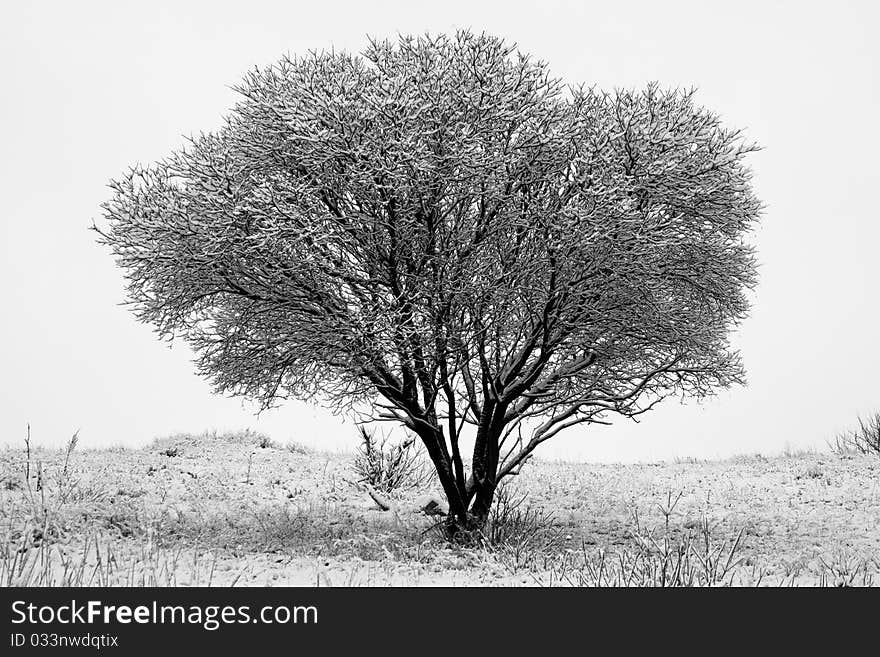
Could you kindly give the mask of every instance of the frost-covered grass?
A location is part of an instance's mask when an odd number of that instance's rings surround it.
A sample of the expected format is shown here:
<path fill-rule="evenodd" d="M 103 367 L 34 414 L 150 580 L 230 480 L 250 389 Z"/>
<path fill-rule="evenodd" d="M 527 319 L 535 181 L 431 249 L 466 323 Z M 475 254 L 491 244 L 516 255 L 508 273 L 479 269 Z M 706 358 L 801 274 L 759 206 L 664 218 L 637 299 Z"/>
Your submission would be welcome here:
<path fill-rule="evenodd" d="M 880 544 L 880 460 L 870 456 L 794 453 L 775 458 L 743 457 L 722 461 L 680 460 L 674 463 L 619 465 L 534 462 L 508 486 L 486 532 L 464 545 L 448 545 L 432 519 L 418 513 L 416 500 L 430 485 L 401 492 L 392 511 L 382 512 L 358 484 L 352 457 L 279 444 L 247 432 L 229 435 L 171 436 L 141 449 L 84 450 L 75 444 L 64 450 L 7 448 L 0 453 L 0 581 L 4 585 L 469 585 L 856 585 L 873 583 Z"/>

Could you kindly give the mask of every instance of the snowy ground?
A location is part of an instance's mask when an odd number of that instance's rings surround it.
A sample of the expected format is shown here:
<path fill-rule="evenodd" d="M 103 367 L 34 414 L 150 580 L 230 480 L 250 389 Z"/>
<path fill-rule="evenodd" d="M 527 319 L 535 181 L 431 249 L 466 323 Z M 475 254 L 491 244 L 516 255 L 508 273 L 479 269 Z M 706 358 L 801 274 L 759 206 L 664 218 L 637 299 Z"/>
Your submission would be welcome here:
<path fill-rule="evenodd" d="M 401 496 L 397 512 L 383 512 L 355 484 L 351 457 L 263 443 L 258 435 L 180 436 L 163 439 L 143 449 L 72 450 L 64 473 L 65 451 L 26 450 L 12 447 L 0 452 L 0 578 L 2 585 L 361 585 L 522 585 L 662 583 L 673 566 L 691 573 L 696 583 L 835 585 L 873 583 L 880 556 L 880 458 L 806 454 L 770 458 L 751 456 L 722 461 L 624 465 L 533 462 L 512 483 L 510 500 L 525 500 L 511 512 L 493 540 L 466 546 L 448 546 L 429 518 L 418 512 L 416 500 L 428 490 L 411 490 Z"/>

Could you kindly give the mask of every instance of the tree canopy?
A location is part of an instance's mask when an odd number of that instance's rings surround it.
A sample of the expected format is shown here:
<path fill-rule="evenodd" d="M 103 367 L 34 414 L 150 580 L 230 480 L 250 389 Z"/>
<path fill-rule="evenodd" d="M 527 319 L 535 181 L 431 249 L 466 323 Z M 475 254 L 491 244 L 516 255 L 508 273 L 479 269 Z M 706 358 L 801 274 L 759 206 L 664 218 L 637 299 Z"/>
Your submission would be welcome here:
<path fill-rule="evenodd" d="M 153 324 L 164 337 L 180 335 L 195 349 L 198 369 L 223 392 L 247 396 L 268 406 L 285 397 L 316 400 L 400 423 L 421 437 L 458 520 L 485 517 L 498 480 L 516 470 L 539 444 L 572 425 L 640 415 L 668 395 L 704 396 L 743 379 L 742 361 L 729 344 L 729 333 L 747 314 L 746 290 L 755 284 L 755 259 L 747 235 L 761 212 L 743 158 L 757 148 L 694 102 L 694 92 L 659 87 L 605 92 L 592 87 L 571 87 L 551 76 L 547 66 L 495 37 L 461 32 L 452 36 L 401 37 L 397 42 L 373 41 L 361 55 L 330 51 L 289 58 L 249 73 L 236 88 L 241 97 L 219 130 L 194 137 L 185 148 L 150 166 L 134 168 L 112 186 L 100 239 L 109 246 L 128 279 L 128 299 L 140 320 Z M 462 436 L 470 430 L 474 445 L 469 469 L 461 452 Z"/>

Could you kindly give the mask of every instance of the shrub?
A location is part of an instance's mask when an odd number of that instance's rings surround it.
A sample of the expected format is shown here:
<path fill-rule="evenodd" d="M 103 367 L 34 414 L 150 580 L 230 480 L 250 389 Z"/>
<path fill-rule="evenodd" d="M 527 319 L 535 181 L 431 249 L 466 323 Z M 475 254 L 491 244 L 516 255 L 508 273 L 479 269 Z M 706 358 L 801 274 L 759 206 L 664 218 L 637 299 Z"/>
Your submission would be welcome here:
<path fill-rule="evenodd" d="M 353 465 L 358 482 L 369 486 L 381 493 L 390 494 L 398 491 L 422 487 L 430 481 L 431 473 L 420 456 L 414 437 L 396 444 L 391 444 L 387 437 L 378 438 L 363 427 L 359 427 L 361 443 Z"/>
<path fill-rule="evenodd" d="M 301 443 L 292 440 L 284 444 L 284 448 L 289 452 L 293 454 L 306 455 L 312 454 L 313 450 L 307 446 Z"/>
<path fill-rule="evenodd" d="M 880 455 L 880 412 L 876 412 L 866 419 L 858 418 L 858 428 L 846 431 L 838 435 L 830 446 L 834 453 L 840 455 L 860 454 L 865 455 L 873 454 Z"/>
<path fill-rule="evenodd" d="M 563 545 L 561 528 L 556 524 L 554 514 L 549 511 L 526 505 L 526 494 L 517 494 L 512 487 L 502 484 L 497 491 L 495 500 L 486 524 L 480 533 L 483 544 L 495 549 L 500 559 L 514 574 L 522 568 L 534 566 L 539 556 L 556 553 Z"/>

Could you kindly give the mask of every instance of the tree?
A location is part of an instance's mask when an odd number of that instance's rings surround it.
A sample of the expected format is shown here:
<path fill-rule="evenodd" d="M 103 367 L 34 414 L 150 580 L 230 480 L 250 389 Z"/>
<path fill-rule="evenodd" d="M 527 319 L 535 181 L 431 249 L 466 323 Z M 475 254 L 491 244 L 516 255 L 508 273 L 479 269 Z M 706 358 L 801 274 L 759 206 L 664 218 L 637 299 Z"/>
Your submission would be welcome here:
<path fill-rule="evenodd" d="M 570 426 L 637 417 L 670 395 L 701 397 L 743 380 L 742 364 L 726 336 L 747 314 L 746 290 L 755 284 L 755 261 L 747 234 L 761 212 L 742 159 L 757 148 L 694 103 L 694 91 L 647 89 L 607 93 L 591 88 L 570 88 L 551 76 L 547 68 L 496 37 L 462 32 L 450 37 L 401 37 L 397 43 L 372 41 L 361 57 L 337 52 L 314 53 L 250 72 L 236 89 L 242 96 L 220 129 L 191 139 L 186 148 L 151 166 L 134 168 L 112 185 L 113 196 L 104 206 L 107 226 L 97 229 L 127 275 L 127 297 L 140 320 L 155 325 L 162 337 L 183 336 L 197 353 L 197 368 L 222 392 L 247 396 L 269 406 L 284 398 L 317 399 L 338 408 L 401 424 L 421 439 L 449 502 L 451 527 L 478 526 L 486 519 L 499 479 L 516 473 L 538 446 Z M 468 469 L 462 446 L 474 444 Z"/>

